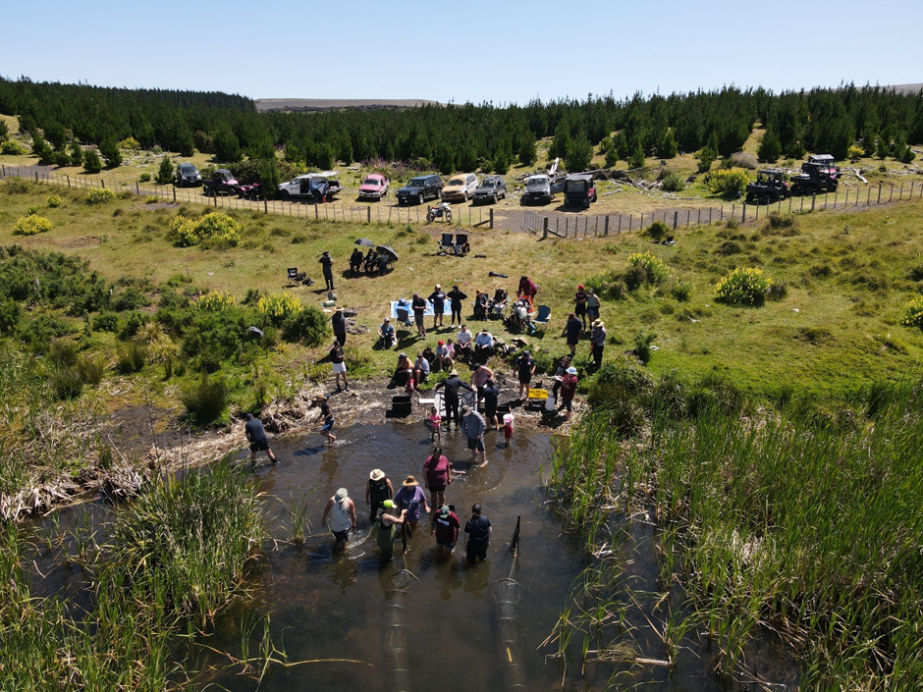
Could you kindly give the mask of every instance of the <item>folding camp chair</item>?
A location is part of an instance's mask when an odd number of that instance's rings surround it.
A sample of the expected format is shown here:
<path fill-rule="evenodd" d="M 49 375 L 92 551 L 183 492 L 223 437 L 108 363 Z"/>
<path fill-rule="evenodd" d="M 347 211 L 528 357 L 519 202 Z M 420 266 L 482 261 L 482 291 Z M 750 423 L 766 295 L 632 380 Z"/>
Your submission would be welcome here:
<path fill-rule="evenodd" d="M 539 305 L 537 315 L 529 321 L 534 325 L 539 325 L 544 328 L 550 322 L 551 308 L 545 305 Z"/>
<path fill-rule="evenodd" d="M 468 253 L 470 250 L 470 246 L 468 242 L 468 234 L 464 233 L 457 233 L 455 237 L 455 248 L 456 254 L 461 255 Z"/>
<path fill-rule="evenodd" d="M 408 309 L 400 307 L 397 307 L 396 310 L 397 320 L 402 324 L 406 326 L 413 326 L 413 323 L 410 319 L 410 314 Z"/>
<path fill-rule="evenodd" d="M 455 248 L 453 242 L 453 238 L 452 233 L 441 233 L 441 240 L 439 246 L 439 250 L 445 252 L 450 251 L 454 252 Z"/>
<path fill-rule="evenodd" d="M 292 283 L 302 283 L 305 285 L 311 285 L 315 282 L 307 276 L 306 272 L 299 272 L 297 268 L 287 268 L 287 274 L 288 280 Z"/>

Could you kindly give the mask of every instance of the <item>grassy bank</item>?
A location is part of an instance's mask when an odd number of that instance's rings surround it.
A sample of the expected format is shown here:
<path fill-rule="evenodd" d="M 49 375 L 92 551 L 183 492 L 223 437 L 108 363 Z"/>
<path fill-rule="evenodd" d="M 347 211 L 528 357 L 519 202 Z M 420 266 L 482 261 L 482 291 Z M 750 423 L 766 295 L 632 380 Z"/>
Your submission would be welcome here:
<path fill-rule="evenodd" d="M 661 382 L 659 391 L 644 387 L 623 391 L 647 416 L 646 434 L 628 443 L 619 431 L 625 410 L 618 406 L 598 409 L 583 425 L 549 473 L 548 486 L 571 528 L 585 537 L 592 565 L 580 598 L 613 603 L 612 612 L 627 612 L 641 590 L 654 591 L 653 627 L 663 635 L 657 657 L 673 666 L 680 647 L 706 652 L 709 668 L 728 680 L 747 680 L 750 672 L 766 666 L 750 644 L 764 632 L 771 631 L 801 656 L 801 686 L 806 689 L 917 690 L 923 669 L 920 626 L 923 513 L 915 499 L 922 481 L 918 450 L 923 434 L 919 383 L 868 389 L 859 400 L 845 402 L 839 416 L 821 419 L 792 404 L 779 415 L 764 411 L 743 419 L 724 399 L 705 401 L 696 386 L 669 387 Z M 659 578 L 652 582 L 627 582 L 603 554 L 631 553 L 633 525 L 640 518 L 655 524 L 651 550 L 659 565 Z M 631 638 L 609 626 L 593 627 L 578 617 L 558 625 L 563 638 L 582 630 L 593 651 L 631 650 Z M 681 584 L 690 600 L 671 590 L 672 584 Z"/>
<path fill-rule="evenodd" d="M 530 274 L 541 285 L 537 301 L 553 308 L 548 332 L 529 339 L 542 372 L 567 350 L 560 334 L 578 282 L 600 289 L 609 338 L 605 359 L 635 348 L 639 339 L 654 334 L 648 372 L 655 376 L 704 377 L 753 400 L 780 406 L 794 398 L 839 401 L 872 382 L 893 380 L 914 367 L 923 353 L 921 331 L 899 325 L 907 305 L 919 292 L 923 266 L 918 254 L 920 202 L 907 202 L 859 212 L 799 214 L 793 222 L 742 227 L 700 226 L 678 234 L 676 246 L 655 245 L 645 235 L 627 234 L 583 241 L 539 240 L 531 234 L 470 229 L 473 253 L 464 259 L 436 255 L 439 227 L 334 224 L 241 211 L 228 214 L 240 230 L 234 243 L 218 239 L 178 248 L 173 227 L 180 221 L 198 222 L 208 210 L 156 204 L 126 194 L 91 204 L 85 192 L 17 182 L 0 185 L 0 245 L 28 251 L 5 252 L 0 269 L 17 269 L 0 290 L 6 310 L 3 344 L 5 402 L 10 406 L 3 444 L 13 462 L 2 480 L 5 491 L 92 463 L 105 442 L 105 416 L 113 410 L 149 405 L 183 414 L 182 396 L 200 390 L 204 370 L 210 384 L 219 379 L 225 395 L 214 418 L 220 425 L 235 411 L 258 408 L 268 400 L 293 396 L 302 385 L 330 374 L 320 332 L 310 339 L 259 312 L 259 297 L 274 294 L 295 299 L 294 305 L 322 309 L 324 290 L 287 284 L 286 269 L 295 265 L 320 281 L 319 252 L 329 250 L 334 258 L 339 304 L 356 309 L 355 327 L 368 333 L 349 335 L 345 354 L 352 377 L 387 376 L 395 364 L 395 353 L 374 349 L 376 329 L 387 312 L 387 301 L 457 284 L 473 299 L 475 290 L 515 289 L 520 274 Z M 761 267 L 775 286 L 774 298 L 758 309 L 716 303 L 714 285 L 739 267 Z M 346 267 L 355 239 L 362 237 L 394 247 L 401 257 L 393 272 L 381 278 L 351 278 Z M 633 281 L 631 255 L 650 252 L 664 269 L 654 280 Z M 47 217 L 53 229 L 34 235 L 14 235 L 17 222 L 28 215 Z M 216 291 L 228 296 L 228 309 L 204 316 L 200 296 Z M 586 391 L 593 383 L 586 342 L 576 361 Z M 425 344 L 408 329 L 400 329 L 399 348 L 415 354 Z M 445 328 L 426 338 L 427 345 L 455 335 Z M 258 341 L 245 331 L 256 324 L 269 335 Z M 497 337 L 512 338 L 498 322 L 488 325 Z"/>

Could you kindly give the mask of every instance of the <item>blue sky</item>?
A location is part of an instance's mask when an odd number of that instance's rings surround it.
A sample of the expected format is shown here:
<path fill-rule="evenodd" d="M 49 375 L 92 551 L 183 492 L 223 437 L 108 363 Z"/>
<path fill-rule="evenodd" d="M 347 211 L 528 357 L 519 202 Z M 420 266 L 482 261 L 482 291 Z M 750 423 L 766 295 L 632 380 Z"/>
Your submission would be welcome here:
<path fill-rule="evenodd" d="M 44 0 L 40 10 L 24 2 L 9 2 L 0 14 L 5 27 L 0 45 L 0 75 L 13 78 L 25 75 L 36 81 L 84 82 L 96 85 L 225 91 L 255 98 L 421 98 L 441 101 L 510 103 L 612 93 L 617 96 L 719 88 L 723 85 L 762 86 L 778 91 L 853 82 L 885 85 L 923 82 L 922 0 L 808 2 L 715 2 L 570 0 L 492 1 L 479 0 L 362 2 L 354 0 L 260 2 L 235 0 L 128 2 L 109 0 Z"/>

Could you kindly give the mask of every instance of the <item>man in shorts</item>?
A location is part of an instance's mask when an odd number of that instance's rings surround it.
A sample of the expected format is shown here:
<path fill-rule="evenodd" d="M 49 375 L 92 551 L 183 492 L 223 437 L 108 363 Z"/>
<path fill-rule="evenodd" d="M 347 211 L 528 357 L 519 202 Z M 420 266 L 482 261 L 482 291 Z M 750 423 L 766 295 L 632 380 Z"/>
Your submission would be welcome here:
<path fill-rule="evenodd" d="M 463 421 L 463 425 L 467 438 L 468 449 L 472 451 L 472 464 L 476 461 L 478 452 L 481 454 L 482 460 L 481 466 L 485 466 L 488 462 L 483 438 L 486 428 L 486 424 L 484 419 L 479 412 L 473 409 L 469 405 L 462 408 Z"/>
<path fill-rule="evenodd" d="M 251 454 L 251 461 L 255 465 L 258 452 L 265 451 L 267 455 L 273 464 L 278 463 L 270 447 L 270 444 L 260 419 L 254 417 L 251 413 L 246 414 L 245 434 L 248 441 Z"/>
<path fill-rule="evenodd" d="M 484 408 L 484 416 L 488 431 L 492 422 L 498 431 L 500 428 L 497 413 L 499 393 L 498 389 L 492 377 L 486 382 L 481 391 Z"/>
<path fill-rule="evenodd" d="M 491 524 L 488 518 L 481 515 L 481 506 L 476 502 L 472 508 L 472 518 L 467 522 L 464 530 L 467 535 L 466 551 L 469 564 L 474 565 L 478 559 L 486 561 L 491 535 Z"/>
<path fill-rule="evenodd" d="M 426 307 L 426 300 L 421 297 L 417 294 L 414 294 L 412 299 L 411 306 L 414 316 L 414 321 L 418 332 L 418 336 L 425 338 L 426 334 L 424 319 Z"/>
<path fill-rule="evenodd" d="M 434 521 L 432 535 L 435 535 L 437 544 L 437 559 L 441 560 L 445 560 L 449 558 L 457 542 L 460 528 L 460 522 L 457 516 L 448 505 L 443 505 L 441 508 Z"/>
<path fill-rule="evenodd" d="M 327 525 L 328 515 L 330 519 L 329 527 L 334 535 L 336 542 L 335 550 L 339 551 L 345 549 L 350 530 L 354 531 L 357 527 L 357 519 L 354 501 L 348 497 L 347 488 L 340 488 L 333 497 L 329 499 L 322 516 L 322 525 Z"/>

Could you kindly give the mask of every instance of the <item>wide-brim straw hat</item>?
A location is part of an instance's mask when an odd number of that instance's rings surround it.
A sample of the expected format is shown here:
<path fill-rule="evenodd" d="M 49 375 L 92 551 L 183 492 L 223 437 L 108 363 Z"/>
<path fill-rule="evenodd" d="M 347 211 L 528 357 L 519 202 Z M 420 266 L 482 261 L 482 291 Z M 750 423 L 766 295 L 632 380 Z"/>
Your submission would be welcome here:
<path fill-rule="evenodd" d="M 407 487 L 418 486 L 419 484 L 413 475 L 410 475 L 403 481 L 402 486 Z"/>
<path fill-rule="evenodd" d="M 604 322 L 600 319 L 596 319 L 592 324 L 593 327 L 600 327 L 604 326 Z"/>
<path fill-rule="evenodd" d="M 385 477 L 385 473 L 380 469 L 375 469 L 370 472 L 370 479 L 373 481 L 379 481 Z"/>

